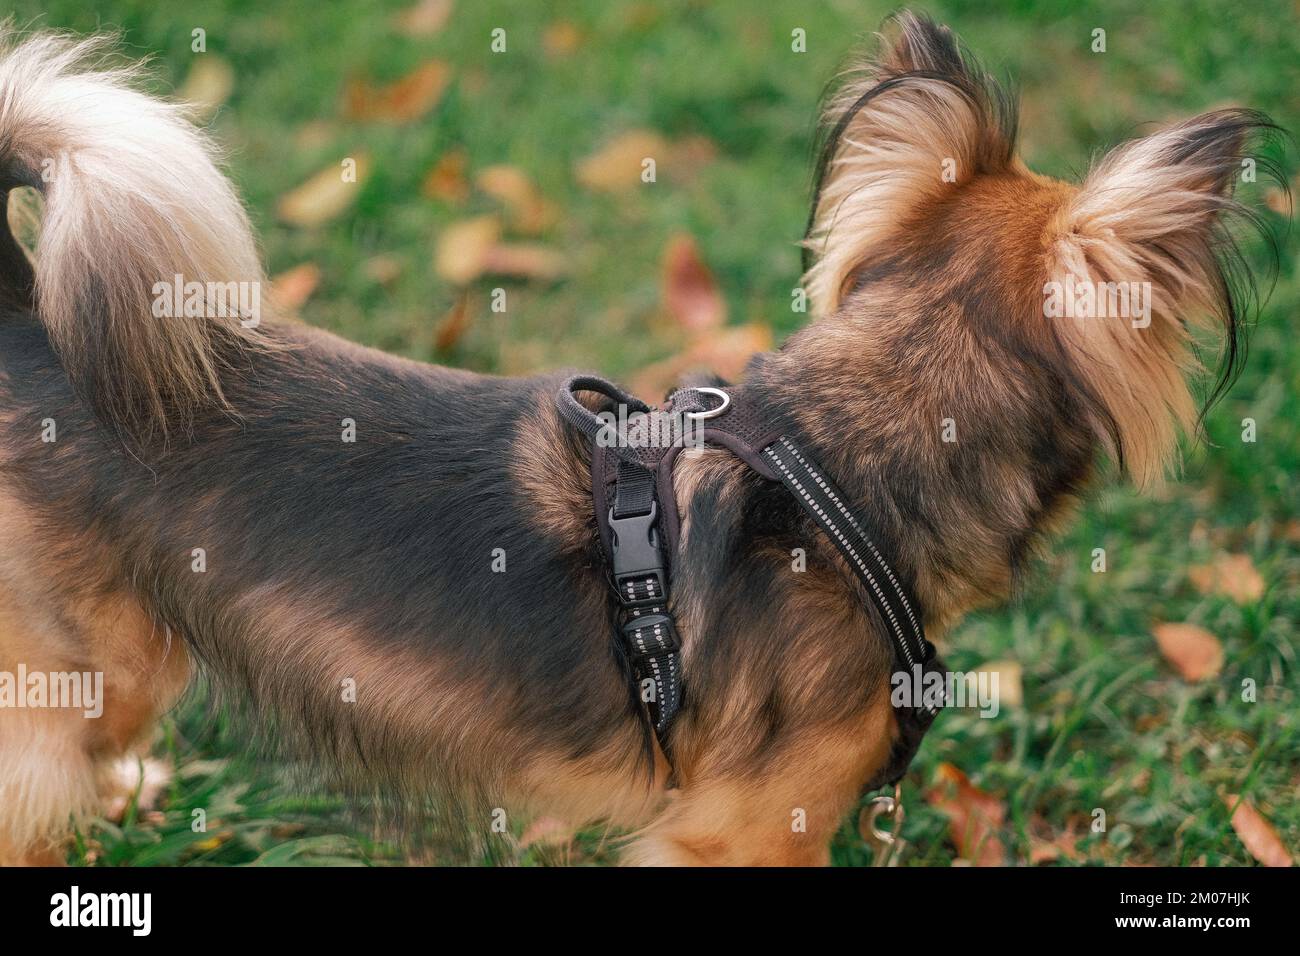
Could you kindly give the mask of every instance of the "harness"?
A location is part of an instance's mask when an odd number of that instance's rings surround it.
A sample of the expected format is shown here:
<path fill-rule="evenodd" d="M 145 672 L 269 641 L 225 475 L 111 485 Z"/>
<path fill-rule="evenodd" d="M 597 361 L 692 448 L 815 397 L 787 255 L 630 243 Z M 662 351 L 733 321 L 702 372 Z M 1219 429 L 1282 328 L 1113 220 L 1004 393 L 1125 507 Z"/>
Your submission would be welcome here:
<path fill-rule="evenodd" d="M 899 783 L 944 701 L 941 694 L 920 694 L 920 687 L 943 687 L 944 668 L 924 634 L 921 610 L 907 586 L 873 541 L 866 521 L 848 507 L 845 497 L 820 465 L 790 436 L 771 424 L 758 399 L 746 386 L 682 388 L 672 393 L 662 408 L 654 408 L 600 377 L 579 374 L 566 380 L 555 397 L 563 418 L 590 439 L 593 505 L 603 551 L 611 570 L 612 584 L 619 603 L 618 627 L 639 696 L 665 755 L 670 753 L 670 728 L 683 703 L 682 645 L 670 604 L 670 573 L 681 526 L 673 486 L 673 462 L 685 447 L 725 447 L 766 480 L 780 482 L 839 550 L 883 620 L 893 648 L 895 668 L 907 672 L 915 691 L 910 701 L 893 705 L 899 732 L 886 765 L 866 789 Z M 607 400 L 598 414 L 577 399 L 578 392 L 595 392 Z"/>

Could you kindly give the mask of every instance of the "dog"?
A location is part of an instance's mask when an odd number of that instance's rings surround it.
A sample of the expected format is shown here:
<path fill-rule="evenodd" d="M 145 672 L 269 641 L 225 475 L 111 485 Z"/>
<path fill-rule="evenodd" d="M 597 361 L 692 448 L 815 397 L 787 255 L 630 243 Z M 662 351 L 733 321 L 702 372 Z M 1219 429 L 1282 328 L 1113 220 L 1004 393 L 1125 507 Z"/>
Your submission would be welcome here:
<path fill-rule="evenodd" d="M 593 514 L 590 441 L 563 422 L 552 399 L 563 376 L 497 378 L 395 358 L 273 314 L 213 304 L 265 280 L 248 220 L 207 139 L 177 108 L 137 91 L 134 73 L 101 66 L 101 44 L 43 34 L 5 39 L 0 58 L 0 188 L 34 187 L 44 197 L 43 227 L 31 253 L 5 231 L 0 247 L 0 672 L 102 674 L 102 715 L 55 707 L 0 708 L 0 861 L 58 862 L 72 822 L 96 810 L 104 767 L 137 749 L 198 673 L 244 704 L 290 754 L 309 756 L 340 779 L 416 798 L 455 793 L 470 828 L 486 833 L 499 810 L 605 823 L 629 835 L 620 859 L 638 864 L 825 865 L 831 838 L 886 759 L 898 732 L 889 694 L 892 659 L 885 629 L 842 558 L 784 491 L 720 448 L 678 458 L 674 469 L 680 536 L 671 581 L 687 696 L 664 749 L 651 733 L 612 623 L 616 608 Z M 812 322 L 748 367 L 744 385 L 780 411 L 870 524 L 922 607 L 927 633 L 941 638 L 967 611 L 1007 599 L 1033 554 L 1065 522 L 1108 461 L 1143 487 L 1159 481 L 1175 456 L 1179 433 L 1196 430 L 1194 337 L 1200 328 L 1223 343 L 1217 396 L 1241 365 L 1244 297 L 1231 229 L 1250 212 L 1231 197 L 1244 158 L 1277 128 L 1257 111 L 1219 109 L 1117 146 L 1076 185 L 1031 172 L 1016 155 L 1016 105 L 942 25 L 905 12 L 893 18 L 876 54 L 847 70 L 826 100 L 819 175 L 806 242 Z M 159 297 L 171 288 L 197 289 L 197 308 L 158 312 Z M 1051 292 L 1092 285 L 1091 310 Z M 1130 288 L 1135 314 L 1109 314 Z"/>

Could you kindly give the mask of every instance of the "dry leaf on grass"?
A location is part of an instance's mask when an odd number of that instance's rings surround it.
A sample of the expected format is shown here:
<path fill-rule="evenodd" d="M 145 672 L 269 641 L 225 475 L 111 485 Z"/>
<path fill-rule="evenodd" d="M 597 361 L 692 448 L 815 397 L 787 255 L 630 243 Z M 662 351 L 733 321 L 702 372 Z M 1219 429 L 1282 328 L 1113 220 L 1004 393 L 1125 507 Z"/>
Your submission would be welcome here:
<path fill-rule="evenodd" d="M 1021 664 L 1015 661 L 1003 660 L 983 663 L 978 671 L 997 675 L 997 702 L 1000 707 L 1020 707 L 1023 702 L 1023 669 Z"/>
<path fill-rule="evenodd" d="M 576 174 L 578 181 L 586 188 L 598 191 L 617 192 L 634 187 L 642 182 L 643 163 L 646 158 L 655 159 L 658 165 L 669 155 L 669 142 L 657 133 L 644 130 L 632 130 L 616 136 L 578 164 Z"/>
<path fill-rule="evenodd" d="M 936 773 L 936 784 L 925 793 L 925 800 L 949 818 L 951 836 L 960 857 L 976 866 L 1001 866 L 1005 861 L 1005 850 L 996 833 L 1004 823 L 1005 809 L 1000 800 L 974 786 L 960 769 L 949 763 L 942 763 Z"/>
<path fill-rule="evenodd" d="M 453 148 L 444 153 L 426 176 L 422 185 L 422 193 L 428 197 L 455 204 L 463 203 L 470 195 L 470 186 L 466 176 L 468 161 L 465 151 L 459 148 Z"/>
<path fill-rule="evenodd" d="M 404 269 L 404 262 L 399 256 L 388 254 L 381 254 L 370 257 L 365 263 L 363 269 L 368 278 L 381 285 L 389 285 L 397 280 L 401 275 Z"/>
<path fill-rule="evenodd" d="M 1032 865 L 1055 861 L 1059 859 L 1079 860 L 1083 857 L 1077 846 L 1080 837 L 1075 833 L 1075 821 L 1071 820 L 1063 832 L 1053 833 L 1049 824 L 1039 817 L 1035 817 L 1031 823 L 1029 861 Z"/>
<path fill-rule="evenodd" d="M 1203 594 L 1223 594 L 1240 605 L 1256 602 L 1265 592 L 1265 582 L 1247 554 L 1227 554 L 1217 556 L 1211 564 L 1194 566 L 1189 569 L 1188 576 L 1197 590 Z"/>
<path fill-rule="evenodd" d="M 488 250 L 483 271 L 488 274 L 523 279 L 552 282 L 564 276 L 568 270 L 568 262 L 561 253 L 540 245 L 525 243 L 497 243 Z"/>
<path fill-rule="evenodd" d="M 483 169 L 476 175 L 476 183 L 483 192 L 502 202 L 507 208 L 511 225 L 516 231 L 529 235 L 534 235 L 545 230 L 558 218 L 558 209 L 544 198 L 527 175 L 516 167 L 505 165 L 495 165 Z"/>
<path fill-rule="evenodd" d="M 296 266 L 274 277 L 271 281 L 270 293 L 275 305 L 286 312 L 292 313 L 301 308 L 317 288 L 322 277 L 322 272 L 319 266 L 314 263 L 308 262 Z"/>
<path fill-rule="evenodd" d="M 445 228 L 438 239 L 434 262 L 435 271 L 441 278 L 458 285 L 468 284 L 476 279 L 485 271 L 490 250 L 497 244 L 500 233 L 500 224 L 496 216 L 486 215 L 456 222 Z"/>
<path fill-rule="evenodd" d="M 680 234 L 670 239 L 664 254 L 661 293 L 665 307 L 679 326 L 693 334 L 705 333 L 723 326 L 726 314 L 726 303 L 709 268 L 702 262 L 696 242 L 690 235 Z"/>
<path fill-rule="evenodd" d="M 1232 826 L 1242 843 L 1254 859 L 1268 867 L 1293 867 L 1293 858 L 1268 820 L 1263 817 L 1251 802 L 1237 795 L 1229 794 L 1224 797 L 1225 803 L 1232 812 Z"/>
<path fill-rule="evenodd" d="M 398 14 L 395 19 L 399 31 L 408 36 L 417 37 L 426 37 L 434 35 L 444 27 L 452 12 L 454 4 L 452 0 L 419 0 L 415 4 Z"/>
<path fill-rule="evenodd" d="M 355 79 L 349 82 L 345 91 L 345 115 L 355 120 L 374 120 L 397 123 L 411 122 L 424 116 L 439 102 L 451 78 L 452 72 L 448 64 L 440 60 L 430 60 L 393 84 L 376 86 L 363 79 Z"/>
<path fill-rule="evenodd" d="M 1153 626 L 1152 631 L 1162 655 L 1179 673 L 1188 682 L 1198 682 L 1214 677 L 1221 671 L 1224 661 L 1224 651 L 1218 638 L 1208 631 L 1196 625 L 1185 623 L 1159 623 Z"/>
<path fill-rule="evenodd" d="M 468 294 L 463 291 L 446 315 L 438 323 L 435 330 L 435 349 L 440 352 L 448 351 L 458 343 L 468 329 L 470 322 L 470 316 L 468 308 Z"/>
<path fill-rule="evenodd" d="M 677 355 L 646 367 L 630 381 L 634 394 L 655 397 L 663 395 L 678 385 L 683 375 L 696 370 L 715 373 L 730 381 L 740 378 L 747 364 L 754 354 L 772 348 L 772 337 L 770 329 L 760 322 L 725 328 L 698 340 Z"/>
<path fill-rule="evenodd" d="M 176 93 L 176 98 L 190 106 L 198 121 L 205 121 L 213 116 L 229 97 L 233 89 L 235 78 L 234 70 L 224 59 L 209 53 L 196 58 L 185 80 Z"/>
<path fill-rule="evenodd" d="M 577 51 L 583 42 L 583 33 L 570 21 L 557 21 L 547 26 L 542 35 L 542 46 L 544 51 L 549 57 L 556 58 L 567 56 Z"/>
<path fill-rule="evenodd" d="M 319 226 L 339 216 L 354 203 L 369 171 L 369 159 L 365 154 L 355 157 L 355 176 L 345 176 L 349 171 L 341 164 L 331 165 L 280 198 L 277 204 L 277 216 L 288 224 L 307 228 Z"/>

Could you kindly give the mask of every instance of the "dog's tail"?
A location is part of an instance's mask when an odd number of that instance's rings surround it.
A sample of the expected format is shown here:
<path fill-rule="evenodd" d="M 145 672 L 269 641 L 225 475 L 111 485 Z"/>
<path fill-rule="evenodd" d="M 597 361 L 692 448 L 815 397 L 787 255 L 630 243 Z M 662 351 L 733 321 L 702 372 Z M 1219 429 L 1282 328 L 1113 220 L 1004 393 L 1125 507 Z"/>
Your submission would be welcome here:
<path fill-rule="evenodd" d="M 0 259 L 7 302 L 26 296 L 47 329 L 54 350 L 81 397 L 119 434 L 142 440 L 161 435 L 205 405 L 224 404 L 221 375 L 242 350 L 260 345 L 261 265 L 245 210 L 214 161 L 216 151 L 209 139 L 189 122 L 182 106 L 165 103 L 135 89 L 138 71 L 105 65 L 106 38 L 77 41 L 44 32 L 19 41 L 7 25 L 0 25 L 0 197 L 21 184 L 40 192 L 45 210 L 31 270 L 8 235 Z"/>

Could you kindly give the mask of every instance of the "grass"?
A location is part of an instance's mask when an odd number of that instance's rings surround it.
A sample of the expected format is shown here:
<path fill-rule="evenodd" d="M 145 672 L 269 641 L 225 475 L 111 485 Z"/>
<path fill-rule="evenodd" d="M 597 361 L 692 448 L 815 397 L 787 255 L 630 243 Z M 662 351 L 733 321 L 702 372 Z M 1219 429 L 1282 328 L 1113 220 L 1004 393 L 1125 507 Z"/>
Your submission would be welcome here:
<path fill-rule="evenodd" d="M 160 4 L 137 0 L 85 4 L 75 0 L 18 0 L 17 18 L 78 31 L 121 28 L 130 54 L 154 54 L 162 93 L 180 84 L 192 66 L 191 30 L 204 28 L 209 51 L 235 67 L 234 92 L 212 124 L 261 233 L 271 274 L 308 261 L 320 265 L 324 280 L 302 312 L 308 321 L 366 343 L 416 358 L 505 373 L 574 365 L 621 376 L 680 350 L 683 334 L 659 312 L 659 262 L 666 239 L 683 230 L 695 236 L 725 295 L 733 322 L 764 322 L 778 340 L 800 323 L 789 302 L 801 270 L 796 246 L 806 217 L 809 150 L 816 97 L 855 37 L 875 29 L 887 11 L 883 3 L 831 2 L 755 13 L 754 4 L 572 2 L 556 13 L 548 5 L 461 1 L 439 34 L 416 40 L 393 28 L 398 4 L 332 5 L 306 1 Z M 1225 794 L 1244 794 L 1261 809 L 1293 852 L 1300 847 L 1300 763 L 1294 623 L 1300 606 L 1300 436 L 1294 411 L 1300 394 L 1293 321 L 1300 303 L 1295 244 L 1287 239 L 1278 280 L 1254 334 L 1246 374 L 1206 420 L 1207 442 L 1187 446 L 1183 476 L 1152 498 L 1118 486 L 1101 491 L 1012 606 L 968 619 L 947 640 L 948 664 L 963 671 L 994 660 L 1023 666 L 1024 702 L 989 721 L 948 713 L 929 739 L 905 787 L 907 864 L 948 865 L 955 857 L 945 817 L 918 797 L 941 761 L 955 764 L 1007 808 L 1001 835 L 1013 860 L 1028 860 L 1036 837 L 1075 829 L 1078 862 L 1234 865 L 1252 862 L 1230 824 Z M 931 4 L 995 70 L 1015 76 L 1023 94 L 1023 154 L 1036 170 L 1076 177 L 1096 151 L 1155 123 L 1231 103 L 1264 109 L 1289 130 L 1300 130 L 1295 11 L 1283 0 L 1233 7 L 1183 0 L 1086 4 L 1015 0 L 993 15 L 972 2 Z M 238 740 L 184 712 L 168 720 L 156 750 L 180 769 L 157 809 L 86 831 L 71 860 L 98 865 L 397 862 L 404 848 L 377 840 L 332 798 L 295 796 L 273 770 L 245 765 Z M 575 271 L 558 284 L 510 283 L 507 313 L 488 312 L 485 286 L 475 286 L 470 328 L 448 351 L 435 350 L 435 327 L 458 295 L 430 266 L 437 235 L 452 222 L 496 207 L 478 194 L 459 205 L 422 196 L 423 177 L 452 148 L 464 149 L 472 171 L 501 162 L 522 168 L 563 213 L 541 240 L 571 256 Z M 706 136 L 717 152 L 709 164 L 663 170 L 658 183 L 612 197 L 577 184 L 574 166 L 621 130 L 651 129 L 674 141 Z M 434 113 L 416 124 L 392 125 L 342 120 L 341 93 L 350 76 L 392 82 L 432 56 L 450 62 L 456 79 Z M 319 170 L 365 152 L 374 168 L 354 208 L 326 226 L 305 231 L 275 221 L 275 200 Z M 1220 636 L 1227 655 L 1220 677 L 1188 685 L 1155 653 L 1154 621 L 1196 622 Z M 1223 551 L 1248 554 L 1268 584 L 1262 600 L 1245 606 L 1194 589 L 1186 571 Z M 577 27 L 581 45 L 566 57 L 544 52 L 544 33 L 559 18 Z M 848 822 L 833 848 L 837 864 L 865 863 L 871 854 Z M 381 254 L 401 265 L 395 282 L 376 282 L 364 263 Z M 582 838 L 565 859 L 604 863 L 607 847 Z M 489 52 L 492 28 L 507 29 L 507 53 Z M 792 28 L 807 30 L 807 53 L 791 52 Z M 1108 31 L 1105 54 L 1089 51 L 1095 27 Z M 1089 571 L 1096 547 L 1107 549 L 1107 573 Z M 1257 421 L 1258 441 L 1241 441 L 1243 418 Z M 1242 680 L 1258 683 L 1257 703 L 1241 701 Z M 192 832 L 193 810 L 207 810 L 208 832 Z M 1105 810 L 1106 832 L 1089 831 L 1096 809 Z M 548 861 L 530 850 L 520 862 Z"/>

